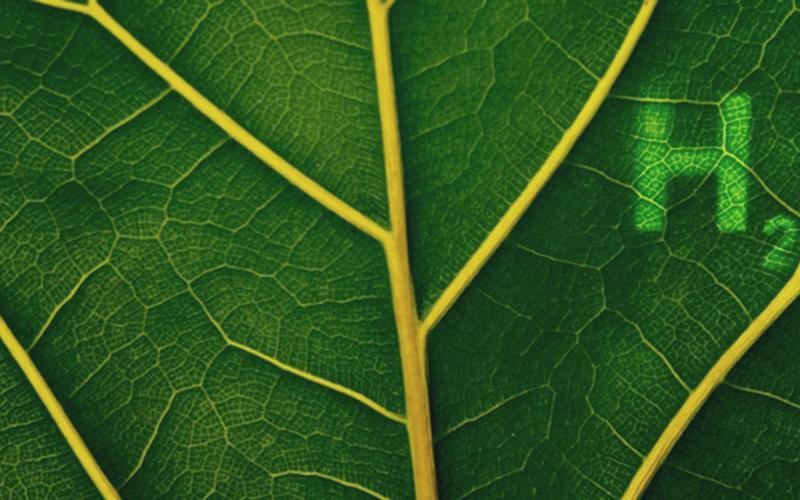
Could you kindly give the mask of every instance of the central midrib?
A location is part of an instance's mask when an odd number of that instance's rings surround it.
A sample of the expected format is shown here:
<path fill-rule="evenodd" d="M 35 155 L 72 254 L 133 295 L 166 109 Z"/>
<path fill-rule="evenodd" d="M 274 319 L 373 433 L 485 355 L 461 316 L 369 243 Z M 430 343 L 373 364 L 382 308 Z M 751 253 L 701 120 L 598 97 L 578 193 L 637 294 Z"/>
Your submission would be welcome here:
<path fill-rule="evenodd" d="M 400 352 L 406 407 L 407 428 L 416 496 L 421 500 L 429 500 L 437 498 L 429 398 L 428 394 L 424 342 L 420 346 L 419 324 L 409 259 L 401 143 L 392 65 L 389 33 L 388 16 L 393 1 L 367 0 L 379 106 L 391 229 L 389 238 L 384 242 L 384 246 L 391 285 L 392 299 Z"/>

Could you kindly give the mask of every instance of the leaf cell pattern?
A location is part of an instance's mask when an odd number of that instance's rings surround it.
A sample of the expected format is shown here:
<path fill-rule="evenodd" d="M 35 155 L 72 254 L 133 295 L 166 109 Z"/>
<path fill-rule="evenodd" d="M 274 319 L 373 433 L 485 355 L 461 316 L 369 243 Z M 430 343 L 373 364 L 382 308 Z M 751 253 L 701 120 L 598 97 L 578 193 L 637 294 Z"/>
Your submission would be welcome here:
<path fill-rule="evenodd" d="M 799 7 L 791 1 L 640 1 L 227 0 L 221 1 L 11 0 L 0 19 L 0 309 L 4 349 L 0 357 L 0 497 L 368 497 L 379 498 L 544 497 L 791 497 L 798 492 L 798 381 L 793 375 L 799 274 L 800 144 L 793 125 L 800 114 Z"/>

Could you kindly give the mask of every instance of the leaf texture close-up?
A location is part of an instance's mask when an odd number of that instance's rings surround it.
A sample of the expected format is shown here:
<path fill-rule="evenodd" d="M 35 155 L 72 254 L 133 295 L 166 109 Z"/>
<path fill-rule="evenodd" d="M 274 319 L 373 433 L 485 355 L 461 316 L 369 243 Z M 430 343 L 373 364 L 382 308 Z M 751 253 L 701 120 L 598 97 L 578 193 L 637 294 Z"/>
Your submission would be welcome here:
<path fill-rule="evenodd" d="M 0 339 L 0 498 L 627 498 L 800 498 L 800 303 L 800 180 L 800 4 L 790 0 L 3 0 L 0 18 Z"/>

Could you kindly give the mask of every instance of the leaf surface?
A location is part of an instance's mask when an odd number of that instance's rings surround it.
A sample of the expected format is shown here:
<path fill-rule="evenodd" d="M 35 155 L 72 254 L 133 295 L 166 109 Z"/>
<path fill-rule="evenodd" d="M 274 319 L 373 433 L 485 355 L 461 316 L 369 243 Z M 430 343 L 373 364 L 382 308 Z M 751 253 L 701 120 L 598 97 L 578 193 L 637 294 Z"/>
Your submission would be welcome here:
<path fill-rule="evenodd" d="M 669 497 L 695 494 L 768 496 L 789 491 L 797 451 L 783 443 L 797 437 L 795 385 L 771 359 L 790 360 L 794 308 L 758 340 L 798 293 L 800 178 L 794 119 L 800 111 L 800 69 L 795 62 L 800 16 L 791 2 L 661 2 L 623 72 L 654 7 L 653 1 L 452 1 L 252 0 L 212 2 L 13 0 L 0 25 L 0 308 L 5 322 L 0 423 L 4 496 L 207 497 L 598 497 L 640 494 L 675 445 L 648 493 Z M 734 469 L 708 452 L 710 435 L 753 435 Z"/>
<path fill-rule="evenodd" d="M 726 498 L 792 498 L 798 490 L 800 478 L 798 459 L 800 451 L 800 409 L 798 390 L 800 383 L 795 365 L 800 354 L 797 339 L 798 326 L 800 322 L 800 304 L 794 304 L 766 333 L 763 339 L 751 349 L 702 409 L 655 478 L 649 492 L 653 498 L 674 498 L 678 496 Z"/>
<path fill-rule="evenodd" d="M 795 49 L 799 16 L 790 3 L 742 7 L 731 1 L 712 8 L 700 2 L 664 2 L 659 5 L 630 63 L 588 131 L 502 247 L 431 335 L 429 361 L 437 435 L 437 464 L 449 473 L 441 485 L 443 496 L 618 497 L 628 490 L 637 470 L 651 455 L 665 451 L 658 440 L 691 396 L 703 388 L 705 377 L 750 325 L 765 326 L 761 311 L 780 309 L 798 294 L 797 274 L 780 304 L 773 301 L 798 267 L 797 246 L 780 247 L 778 234 L 765 229 L 776 218 L 797 222 L 799 193 L 796 143 L 779 131 L 793 130 L 787 118 L 798 110 L 794 94 L 800 87 L 800 76 L 781 55 Z M 743 229 L 724 230 L 718 200 L 726 195 L 719 174 L 732 157 L 746 182 L 746 222 Z M 735 145 L 736 118 L 726 125 L 725 98 L 745 94 L 751 102 L 749 151 Z M 657 206 L 664 225 L 642 230 L 637 212 L 652 215 L 648 206 Z M 693 459 L 727 469 L 725 454 L 705 451 Z M 659 192 L 641 180 L 655 179 L 659 169 L 670 169 L 670 183 Z M 746 412 L 728 418 L 755 422 L 760 413 Z M 668 497 L 683 497 L 679 481 Z M 713 159 L 714 169 L 700 170 L 707 157 Z"/>
<path fill-rule="evenodd" d="M 40 498 L 58 496 L 77 498 L 98 498 L 97 492 L 83 471 L 69 448 L 53 424 L 46 410 L 30 388 L 24 375 L 7 351 L 3 350 L 0 354 L 0 433 L 3 460 L 0 466 L 0 495 L 5 498 L 17 498 L 21 497 Z"/>

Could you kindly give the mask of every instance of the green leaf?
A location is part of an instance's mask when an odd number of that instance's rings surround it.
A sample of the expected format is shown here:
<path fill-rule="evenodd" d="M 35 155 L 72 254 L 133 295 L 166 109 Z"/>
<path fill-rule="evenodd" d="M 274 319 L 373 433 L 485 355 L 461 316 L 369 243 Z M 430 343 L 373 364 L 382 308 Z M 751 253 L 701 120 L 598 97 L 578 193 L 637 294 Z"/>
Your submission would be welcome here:
<path fill-rule="evenodd" d="M 8 349 L 0 357 L 0 497 L 207 497 L 576 498 L 653 496 L 791 496 L 797 489 L 797 386 L 791 375 L 797 307 L 781 315 L 800 292 L 800 149 L 794 120 L 800 112 L 800 69 L 796 56 L 800 17 L 793 2 L 661 0 L 596 1 L 362 0 L 121 1 L 11 0 L 0 20 L 0 316 L 0 338 Z"/>

